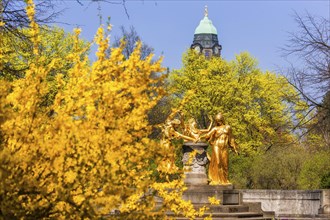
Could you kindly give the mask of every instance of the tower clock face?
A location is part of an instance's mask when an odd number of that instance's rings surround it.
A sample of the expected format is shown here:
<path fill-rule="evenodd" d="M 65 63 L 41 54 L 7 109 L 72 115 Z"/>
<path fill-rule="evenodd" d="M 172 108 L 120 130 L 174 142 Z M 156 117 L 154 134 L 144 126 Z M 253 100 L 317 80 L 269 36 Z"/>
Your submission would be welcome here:
<path fill-rule="evenodd" d="M 217 55 L 219 55 L 220 54 L 221 46 L 219 47 L 220 46 L 216 46 L 214 49 L 214 53 Z"/>
<path fill-rule="evenodd" d="M 198 46 L 195 46 L 194 50 L 199 53 L 200 53 L 201 49 L 200 46 L 196 45 Z"/>
<path fill-rule="evenodd" d="M 218 55 L 219 53 L 219 48 L 217 47 L 214 48 L 214 53 Z"/>

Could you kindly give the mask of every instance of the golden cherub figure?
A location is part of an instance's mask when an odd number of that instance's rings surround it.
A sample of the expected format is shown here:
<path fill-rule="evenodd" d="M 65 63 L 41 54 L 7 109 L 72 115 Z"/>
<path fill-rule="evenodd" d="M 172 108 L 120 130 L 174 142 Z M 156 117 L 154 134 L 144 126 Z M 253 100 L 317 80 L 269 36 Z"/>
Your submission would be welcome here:
<path fill-rule="evenodd" d="M 174 150 L 172 149 L 172 145 L 171 141 L 174 139 L 178 139 L 182 138 L 186 141 L 197 141 L 194 137 L 190 137 L 182 134 L 177 130 L 181 127 L 179 126 L 184 127 L 183 122 L 184 121 L 174 118 L 178 113 L 179 115 L 179 111 L 175 111 L 169 115 L 165 122 L 161 127 L 162 131 L 162 137 L 160 143 L 164 150 L 170 153 L 167 157 L 166 156 L 159 166 L 161 170 L 164 170 L 169 173 L 174 172 L 178 169 L 175 165 L 175 159 Z"/>

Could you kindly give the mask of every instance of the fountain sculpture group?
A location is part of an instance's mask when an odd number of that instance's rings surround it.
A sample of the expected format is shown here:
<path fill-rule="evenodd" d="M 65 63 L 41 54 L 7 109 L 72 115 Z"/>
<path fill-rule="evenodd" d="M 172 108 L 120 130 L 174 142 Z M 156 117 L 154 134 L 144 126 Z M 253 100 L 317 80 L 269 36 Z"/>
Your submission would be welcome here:
<path fill-rule="evenodd" d="M 228 181 L 228 163 L 229 149 L 232 149 L 238 155 L 237 145 L 233 136 L 231 127 L 225 123 L 224 117 L 222 113 L 218 113 L 214 118 L 210 118 L 210 123 L 207 129 L 199 129 L 194 118 L 189 119 L 187 124 L 185 124 L 183 114 L 179 111 L 174 111 L 167 119 L 162 128 L 162 132 L 163 136 L 161 142 L 164 147 L 171 148 L 171 141 L 174 139 L 183 139 L 183 156 L 182 160 L 185 177 L 185 183 L 188 189 L 184 193 L 183 198 L 192 202 L 195 207 L 209 206 L 213 219 L 224 218 L 239 219 L 237 218 L 270 219 L 274 218 L 274 213 L 270 213 L 270 217 L 267 217 L 261 209 L 260 204 L 252 204 L 243 203 L 241 194 L 239 190 L 235 190 L 233 185 Z M 167 158 L 164 162 L 163 166 L 168 170 L 178 170 L 174 163 L 175 159 L 173 155 L 172 158 Z M 214 197 L 222 202 L 217 206 L 210 205 L 209 201 L 209 197 Z M 207 150 L 210 145 L 211 150 Z"/>
<path fill-rule="evenodd" d="M 206 129 L 199 129 L 194 118 L 189 119 L 187 125 L 184 124 L 184 120 L 181 112 L 173 112 L 168 118 L 163 128 L 163 133 L 162 144 L 170 148 L 172 138 L 181 138 L 184 140 L 183 149 L 183 161 L 186 178 L 185 180 L 187 184 L 195 185 L 206 184 L 209 182 L 209 185 L 231 185 L 228 179 L 228 149 L 231 148 L 237 153 L 237 145 L 234 140 L 230 126 L 226 125 L 222 113 L 218 113 L 215 117 L 213 126 L 213 119 L 210 117 L 210 126 Z M 172 169 L 174 166 L 174 157 L 171 160 L 167 161 L 168 167 Z M 206 151 L 209 144 L 212 148 L 212 151 L 211 155 Z M 206 166 L 209 161 L 208 176 L 206 173 Z M 180 115 L 180 119 L 174 118 L 175 115 Z M 179 131 L 181 128 L 181 134 Z"/>

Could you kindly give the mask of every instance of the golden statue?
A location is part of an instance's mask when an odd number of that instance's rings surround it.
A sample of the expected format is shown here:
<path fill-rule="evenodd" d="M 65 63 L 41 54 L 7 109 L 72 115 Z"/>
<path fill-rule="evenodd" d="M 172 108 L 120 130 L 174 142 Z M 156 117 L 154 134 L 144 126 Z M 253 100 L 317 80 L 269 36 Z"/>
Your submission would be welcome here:
<path fill-rule="evenodd" d="M 164 159 L 160 165 L 160 169 L 165 171 L 168 172 L 175 172 L 177 169 L 174 163 L 175 162 L 175 158 L 174 151 L 171 147 L 171 140 L 181 138 L 185 141 L 191 141 L 196 142 L 197 140 L 196 138 L 187 136 L 182 134 L 177 131 L 178 130 L 180 126 L 184 127 L 183 121 L 178 119 L 173 118 L 179 113 L 179 111 L 175 111 L 169 115 L 165 122 L 161 127 L 162 131 L 162 137 L 160 143 L 165 149 L 167 152 L 171 152 L 171 153 L 168 157 Z"/>
<path fill-rule="evenodd" d="M 236 144 L 234 139 L 232 135 L 231 128 L 230 126 L 225 124 L 224 118 L 222 114 L 218 113 L 215 118 L 215 126 L 206 134 L 201 137 L 206 138 L 212 147 L 212 154 L 210 159 L 209 172 L 210 185 L 227 185 L 231 184 L 228 179 L 228 148 L 231 147 L 235 152 L 237 154 Z"/>
<path fill-rule="evenodd" d="M 188 121 L 188 125 L 186 126 L 185 127 L 185 135 L 186 135 L 193 138 L 195 143 L 196 142 L 199 141 L 201 136 L 206 133 L 210 131 L 212 126 L 213 121 L 210 117 L 210 122 L 211 120 L 209 127 L 206 129 L 200 129 L 197 127 L 197 123 L 195 119 L 194 118 L 190 118 Z"/>

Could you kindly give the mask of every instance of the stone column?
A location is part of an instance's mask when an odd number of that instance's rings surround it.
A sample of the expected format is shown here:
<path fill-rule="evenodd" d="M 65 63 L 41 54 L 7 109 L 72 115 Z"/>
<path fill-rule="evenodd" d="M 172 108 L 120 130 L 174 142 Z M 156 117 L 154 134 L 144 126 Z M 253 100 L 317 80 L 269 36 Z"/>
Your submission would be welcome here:
<path fill-rule="evenodd" d="M 330 189 L 323 189 L 321 195 L 321 203 L 320 205 L 321 207 L 319 211 L 319 214 L 328 214 L 326 215 L 330 217 Z"/>
<path fill-rule="evenodd" d="M 206 169 L 206 165 L 208 162 L 206 151 L 208 144 L 203 142 L 196 142 L 198 143 L 190 142 L 185 142 L 183 145 L 183 159 L 182 159 L 184 166 L 184 170 L 185 178 L 184 182 L 188 185 L 207 185 L 208 181 L 207 178 Z M 195 153 L 195 156 L 193 156 L 193 153 Z"/>

